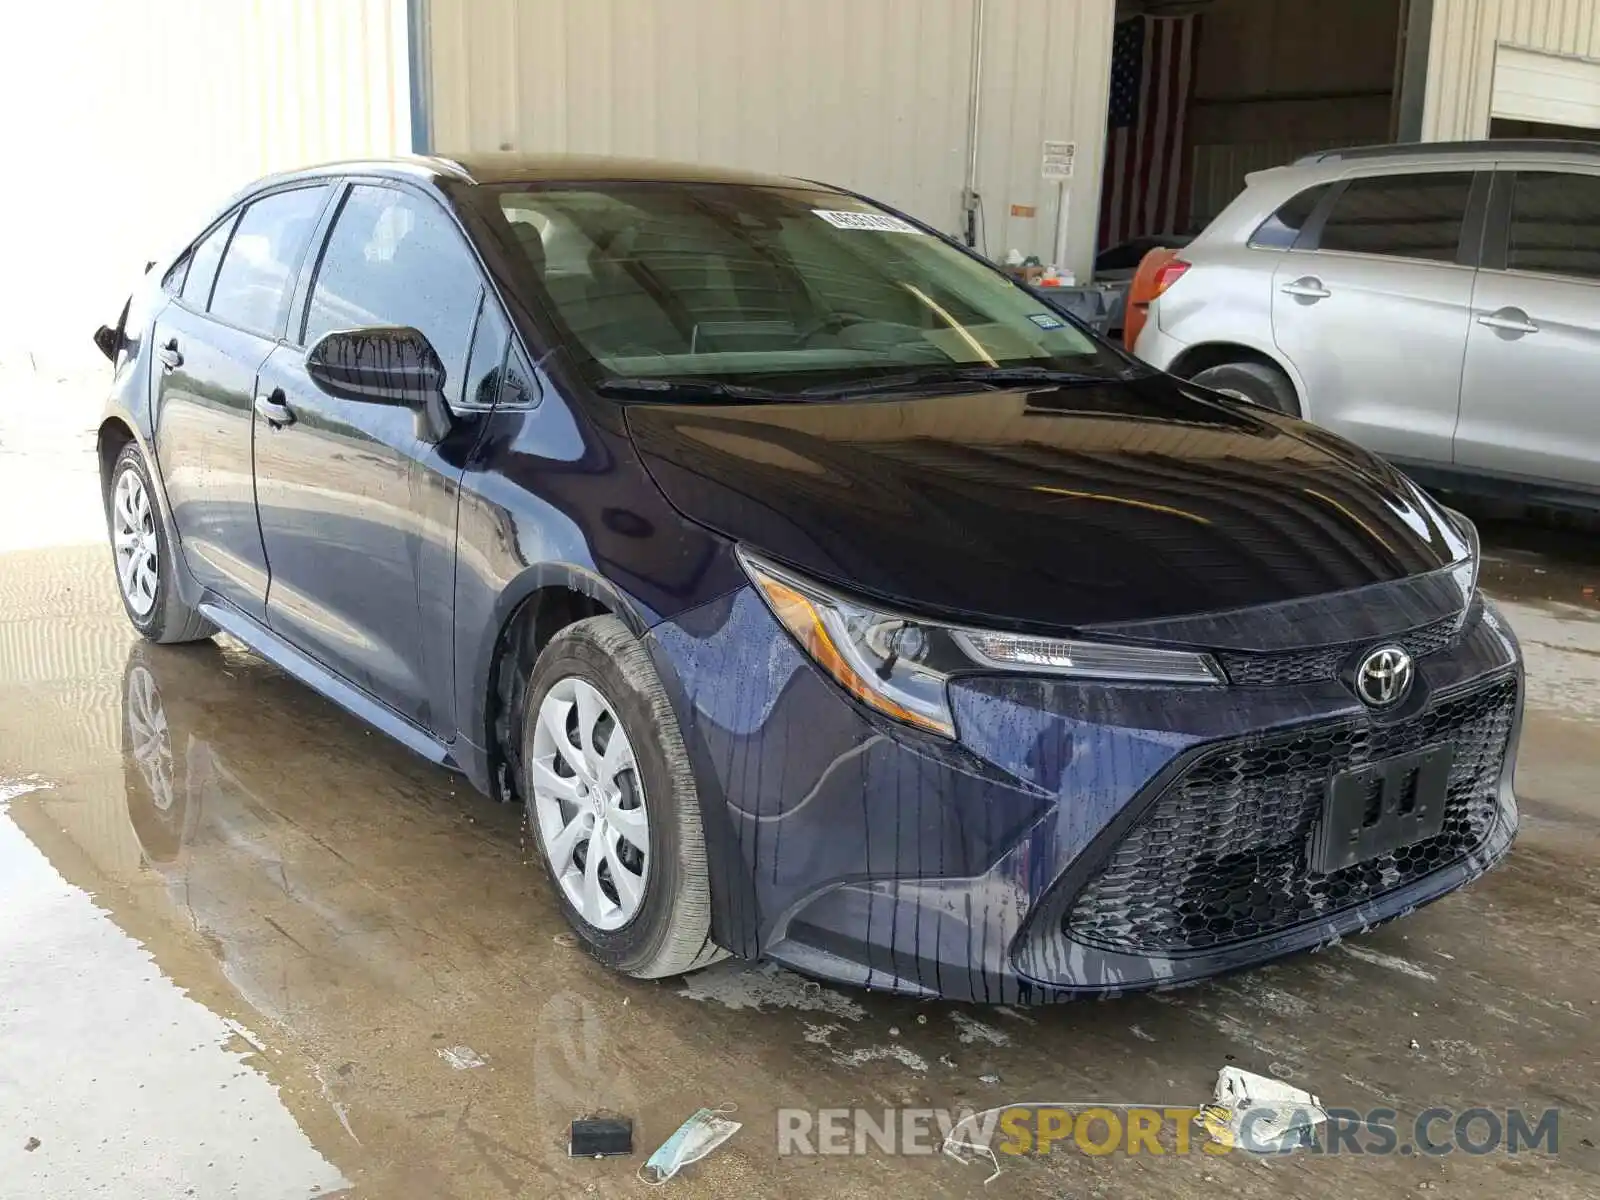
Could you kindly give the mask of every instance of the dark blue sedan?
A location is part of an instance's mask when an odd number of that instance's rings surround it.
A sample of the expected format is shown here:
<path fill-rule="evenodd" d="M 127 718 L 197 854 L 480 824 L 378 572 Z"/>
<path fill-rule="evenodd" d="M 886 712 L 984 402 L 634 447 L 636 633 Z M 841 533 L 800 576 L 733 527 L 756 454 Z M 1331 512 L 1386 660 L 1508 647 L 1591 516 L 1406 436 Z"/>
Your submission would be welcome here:
<path fill-rule="evenodd" d="M 247 189 L 141 283 L 118 324 L 95 335 L 116 371 L 98 446 L 116 576 L 130 620 L 156 643 L 230 634 L 359 717 L 498 798 L 520 803 L 563 912 L 597 959 L 634 977 L 674 976 L 731 953 L 896 993 L 1022 1003 L 1180 983 L 1316 945 L 1443 896 L 1505 855 L 1518 822 L 1510 783 L 1523 694 L 1518 645 L 1477 587 L 1476 531 L 1382 462 L 1320 429 L 1147 369 L 934 230 L 850 193 L 809 182 L 615 160 L 505 158 L 344 163 L 277 176 Z"/>

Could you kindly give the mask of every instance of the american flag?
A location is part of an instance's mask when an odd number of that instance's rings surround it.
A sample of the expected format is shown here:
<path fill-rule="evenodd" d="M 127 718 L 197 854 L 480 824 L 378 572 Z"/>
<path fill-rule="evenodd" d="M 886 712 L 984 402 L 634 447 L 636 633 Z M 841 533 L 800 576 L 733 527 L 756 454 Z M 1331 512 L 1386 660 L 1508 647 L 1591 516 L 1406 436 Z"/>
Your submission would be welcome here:
<path fill-rule="evenodd" d="M 1136 17 L 1117 23 L 1113 33 L 1108 135 L 1098 242 L 1102 249 L 1145 234 L 1182 232 L 1187 219 L 1187 150 L 1185 128 L 1191 90 L 1198 17 L 1192 15 L 1176 17 Z"/>

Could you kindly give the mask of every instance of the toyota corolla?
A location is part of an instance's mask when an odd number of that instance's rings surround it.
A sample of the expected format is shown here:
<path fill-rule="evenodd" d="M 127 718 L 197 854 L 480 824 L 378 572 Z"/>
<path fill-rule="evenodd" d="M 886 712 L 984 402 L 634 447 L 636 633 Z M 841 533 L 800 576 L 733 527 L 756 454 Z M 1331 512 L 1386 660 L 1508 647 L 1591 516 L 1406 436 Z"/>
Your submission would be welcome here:
<path fill-rule="evenodd" d="M 557 905 L 595 958 L 634 977 L 674 976 L 728 955 L 775 960 L 815 976 L 915 995 L 1024 1003 L 1182 983 L 1313 946 L 1432 901 L 1493 866 L 1509 849 L 1518 819 L 1510 782 L 1523 693 L 1518 645 L 1477 584 L 1476 532 L 1378 459 L 1310 425 L 1142 367 L 935 230 L 856 195 L 810 182 L 613 160 L 503 158 L 345 163 L 275 177 L 248 188 L 145 277 L 117 324 L 96 334 L 115 371 L 98 447 L 116 578 L 130 621 L 156 643 L 229 634 L 357 716 L 502 800 L 520 803 Z"/>

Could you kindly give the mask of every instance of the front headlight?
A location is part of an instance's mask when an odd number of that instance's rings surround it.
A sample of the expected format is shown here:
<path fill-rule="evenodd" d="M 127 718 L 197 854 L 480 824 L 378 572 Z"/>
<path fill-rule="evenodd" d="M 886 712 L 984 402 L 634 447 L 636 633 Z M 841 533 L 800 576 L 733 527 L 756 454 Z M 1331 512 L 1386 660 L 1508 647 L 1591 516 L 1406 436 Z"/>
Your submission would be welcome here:
<path fill-rule="evenodd" d="M 955 735 L 945 686 L 950 672 L 965 661 L 943 628 L 900 615 L 877 611 L 740 550 L 738 557 L 779 621 L 819 665 L 858 700 L 898 720 L 950 737 Z"/>
<path fill-rule="evenodd" d="M 1041 637 L 956 627 L 879 609 L 739 549 L 739 560 L 779 621 L 818 665 L 858 700 L 897 720 L 949 737 L 956 736 L 946 688 L 951 675 L 961 672 L 1003 671 L 1123 681 L 1222 684 L 1225 679 L 1209 654 Z"/>

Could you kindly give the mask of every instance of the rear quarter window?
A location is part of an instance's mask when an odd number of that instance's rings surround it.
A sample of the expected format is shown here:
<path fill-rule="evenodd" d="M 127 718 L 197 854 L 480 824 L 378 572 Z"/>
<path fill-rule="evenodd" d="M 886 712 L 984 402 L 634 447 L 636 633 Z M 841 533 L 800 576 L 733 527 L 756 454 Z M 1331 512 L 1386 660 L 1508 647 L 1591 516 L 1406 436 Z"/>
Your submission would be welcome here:
<path fill-rule="evenodd" d="M 1331 185 L 1324 183 L 1303 190 L 1282 205 L 1256 228 L 1248 243 L 1251 247 L 1286 249 L 1293 246 Z"/>
<path fill-rule="evenodd" d="M 185 303 L 203 312 L 208 305 L 214 280 L 235 221 L 235 216 L 231 216 L 221 222 L 196 244 L 169 276 Z"/>

